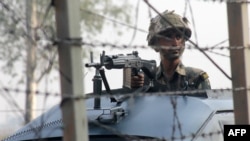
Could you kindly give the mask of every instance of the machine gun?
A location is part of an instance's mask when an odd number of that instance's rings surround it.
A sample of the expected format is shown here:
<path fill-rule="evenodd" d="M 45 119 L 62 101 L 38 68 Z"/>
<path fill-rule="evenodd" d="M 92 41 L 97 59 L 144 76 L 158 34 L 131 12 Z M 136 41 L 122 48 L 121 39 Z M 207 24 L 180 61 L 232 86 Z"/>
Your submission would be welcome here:
<path fill-rule="evenodd" d="M 153 79 L 155 78 L 156 62 L 155 60 L 144 60 L 139 57 L 137 51 L 133 51 L 132 54 L 122 55 L 124 54 L 112 55 L 105 55 L 105 54 L 104 50 L 103 52 L 100 56 L 100 63 L 93 63 L 93 62 L 84 64 L 87 67 L 95 67 L 96 69 L 95 75 L 93 79 L 93 85 L 94 91 L 93 89 L 93 94 L 101 95 L 102 91 L 102 80 L 103 82 L 107 92 L 111 94 L 112 94 L 104 72 L 104 67 L 109 70 L 112 69 L 125 69 L 124 73 L 128 71 L 126 70 L 131 70 L 131 73 L 127 73 L 124 78 L 125 80 L 125 78 L 130 80 L 131 75 L 136 75 L 141 71 L 143 71 L 149 79 L 150 81 L 149 86 L 152 87 L 153 85 Z M 96 109 L 100 108 L 100 98 L 96 98 L 95 100 L 95 104 L 94 108 Z M 111 98 L 111 101 L 115 101 L 115 100 Z"/>
<path fill-rule="evenodd" d="M 150 80 L 154 79 L 155 76 L 156 62 L 155 60 L 144 60 L 139 57 L 137 51 L 133 51 L 132 54 L 123 55 L 123 54 L 114 55 L 108 56 L 104 56 L 104 65 L 106 68 L 107 69 L 116 69 L 131 68 L 132 70 L 132 75 L 138 75 L 138 71 L 139 73 L 141 70 L 148 76 Z"/>
<path fill-rule="evenodd" d="M 156 62 L 155 60 L 144 60 L 139 57 L 137 51 L 133 51 L 132 54 L 128 54 L 126 55 L 122 54 L 114 55 L 105 55 L 105 52 L 103 52 L 100 58 L 100 63 L 88 63 L 84 65 L 87 67 L 94 67 L 98 69 L 99 69 L 103 66 L 105 66 L 106 69 L 116 69 L 131 68 L 133 71 L 133 75 L 137 75 L 141 70 L 150 78 L 148 79 L 154 79 L 155 76 Z"/>

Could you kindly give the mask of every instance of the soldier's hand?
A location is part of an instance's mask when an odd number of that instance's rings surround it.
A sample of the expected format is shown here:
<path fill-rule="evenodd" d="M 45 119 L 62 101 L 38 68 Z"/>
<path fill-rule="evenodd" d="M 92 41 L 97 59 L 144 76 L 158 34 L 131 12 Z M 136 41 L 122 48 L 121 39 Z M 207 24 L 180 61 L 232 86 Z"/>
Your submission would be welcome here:
<path fill-rule="evenodd" d="M 131 76 L 131 88 L 135 88 L 142 87 L 144 84 L 144 74 L 142 73 L 137 73 L 139 74 L 135 76 Z"/>

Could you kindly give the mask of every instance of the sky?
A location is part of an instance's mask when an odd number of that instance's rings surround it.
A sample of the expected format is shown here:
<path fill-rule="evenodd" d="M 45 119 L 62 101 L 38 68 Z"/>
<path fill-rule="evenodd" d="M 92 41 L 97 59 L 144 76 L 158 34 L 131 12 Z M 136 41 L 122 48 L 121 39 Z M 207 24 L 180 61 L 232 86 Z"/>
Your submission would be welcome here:
<path fill-rule="evenodd" d="M 190 5 L 185 6 L 185 0 L 148 0 L 160 13 L 167 9 L 170 10 L 175 10 L 176 13 L 182 15 L 186 10 L 186 16 L 190 22 L 190 26 L 193 32 L 191 40 L 196 43 L 202 48 L 211 47 L 219 43 L 228 39 L 228 29 L 227 18 L 226 3 L 198 0 L 190 0 Z M 182 60 L 185 66 L 190 66 L 202 69 L 208 73 L 212 89 L 218 89 L 231 88 L 231 82 L 215 65 L 200 52 L 194 49 L 186 49 L 182 57 Z M 138 45 L 147 46 L 146 38 L 147 34 L 148 33 L 137 31 L 133 38 L 134 30 L 126 27 L 121 26 L 120 28 L 123 32 L 122 36 L 118 36 L 112 28 L 108 27 L 104 31 L 97 39 L 102 42 L 106 42 L 121 45 L 128 45 L 131 41 L 133 39 L 132 45 Z M 159 66 L 159 54 L 149 47 L 145 49 L 138 48 L 134 49 L 128 49 L 124 50 L 120 49 L 97 47 L 99 48 L 95 48 L 94 57 L 95 55 L 94 62 L 98 62 L 100 53 L 104 50 L 107 55 L 126 54 L 136 50 L 139 52 L 139 56 L 143 59 L 150 60 L 155 59 Z M 230 59 L 229 57 L 229 51 L 225 49 L 223 50 L 216 49 L 212 51 L 219 53 L 221 55 L 209 52 L 205 52 L 231 77 Z M 140 0 L 138 11 L 137 27 L 146 31 L 148 29 L 150 17 L 148 7 L 143 0 Z M 122 87 L 122 70 L 105 70 L 106 75 L 111 89 L 120 88 Z M 93 91 L 93 84 L 92 79 L 95 72 L 93 68 L 83 68 L 84 86 L 84 92 L 89 93 Z M 50 97 L 47 99 L 38 96 L 38 108 L 43 108 L 45 100 L 46 107 L 50 107 L 60 102 L 60 97 Z M 0 125 L 5 123 L 10 119 L 15 118 L 17 114 L 7 113 L 1 113 Z M 58 83 L 49 87 L 48 89 L 54 92 L 59 92 L 60 83 Z M 16 98 L 21 106 L 22 108 L 24 105 L 24 99 L 22 95 L 15 95 Z M 0 110 L 7 109 L 11 109 L 11 107 L 4 101 Z M 133 26 L 135 23 L 136 11 L 134 7 L 131 12 L 131 16 L 134 17 Z M 129 0 L 135 7 L 138 1 L 136 0 Z M 88 63 L 90 59 L 84 59 L 83 65 Z M 228 42 L 218 46 L 228 46 Z M 151 11 L 153 17 L 157 14 L 151 10 Z M 3 100 L 0 96 L 0 100 L 3 101 Z M 45 87 L 41 87 L 43 90 Z M 12 130 L 11 126 L 9 130 Z"/>

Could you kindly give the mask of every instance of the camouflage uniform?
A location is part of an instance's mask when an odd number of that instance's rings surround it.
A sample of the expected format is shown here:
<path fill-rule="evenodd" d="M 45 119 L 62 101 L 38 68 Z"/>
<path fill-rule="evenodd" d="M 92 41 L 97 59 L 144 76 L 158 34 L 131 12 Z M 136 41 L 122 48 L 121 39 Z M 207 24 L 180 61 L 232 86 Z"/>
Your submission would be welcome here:
<path fill-rule="evenodd" d="M 163 71 L 162 65 L 159 66 L 156 73 L 156 80 L 154 83 L 154 89 L 156 89 L 159 91 L 178 91 L 185 90 L 204 89 L 211 89 L 211 88 L 207 73 L 201 70 L 201 69 L 190 67 L 185 67 L 181 62 L 177 67 L 171 80 L 169 80 L 164 76 Z"/>

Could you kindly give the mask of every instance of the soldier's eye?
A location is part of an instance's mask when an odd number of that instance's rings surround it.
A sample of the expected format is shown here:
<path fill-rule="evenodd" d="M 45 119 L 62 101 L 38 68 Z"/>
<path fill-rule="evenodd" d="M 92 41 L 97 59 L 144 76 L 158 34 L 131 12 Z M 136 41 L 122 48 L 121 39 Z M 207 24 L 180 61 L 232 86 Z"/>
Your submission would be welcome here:
<path fill-rule="evenodd" d="M 166 38 L 164 39 L 170 40 L 175 39 L 180 40 L 184 38 L 184 33 L 182 34 L 183 33 L 179 33 L 180 31 L 179 32 L 176 30 L 168 30 L 159 34 L 164 37 Z"/>
<path fill-rule="evenodd" d="M 173 34 L 171 33 L 167 33 L 169 34 L 165 34 L 164 37 L 172 39 L 173 38 Z"/>
<path fill-rule="evenodd" d="M 176 34 L 175 37 L 178 41 L 179 40 L 183 38 L 184 37 L 180 34 Z"/>

